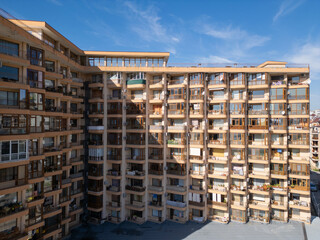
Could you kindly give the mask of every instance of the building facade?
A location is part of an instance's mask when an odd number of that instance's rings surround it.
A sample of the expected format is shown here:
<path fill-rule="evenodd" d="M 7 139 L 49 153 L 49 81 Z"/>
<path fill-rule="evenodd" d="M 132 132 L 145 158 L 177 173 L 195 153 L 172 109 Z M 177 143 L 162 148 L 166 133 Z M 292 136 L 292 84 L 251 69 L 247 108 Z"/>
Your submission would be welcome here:
<path fill-rule="evenodd" d="M 18 206 L 18 210 L 4 215 L 0 220 L 1 231 L 27 238 L 57 239 L 69 234 L 71 228 L 79 224 L 83 210 L 89 221 L 100 223 L 106 221 L 118 223 L 127 220 L 137 223 L 152 221 L 160 223 L 166 220 L 184 223 L 189 220 L 201 222 L 211 220 L 226 223 L 230 221 L 256 221 L 263 222 L 296 220 L 310 223 L 309 102 L 309 66 L 291 66 L 284 62 L 267 62 L 254 66 L 239 65 L 221 66 L 200 65 L 194 66 L 172 66 L 168 64 L 169 53 L 157 52 L 114 52 L 82 51 L 45 22 L 10 20 L 1 17 L 0 37 L 1 111 L 1 173 L 0 196 L 5 200 L 0 202 L 0 210 L 5 212 L 12 201 Z"/>
<path fill-rule="evenodd" d="M 83 116 L 84 98 L 83 82 L 80 74 L 81 66 L 73 56 L 82 53 L 78 48 L 39 22 L 30 22 L 36 28 L 23 29 L 7 19 L 0 17 L 0 32 L 0 148 L 0 239 L 60 239 L 69 234 L 71 228 L 78 225 L 83 211 L 83 163 L 84 151 L 83 146 L 84 134 L 83 130 L 84 122 Z M 31 35 L 28 31 L 41 34 L 42 38 Z M 61 44 L 57 41 L 61 38 Z"/>

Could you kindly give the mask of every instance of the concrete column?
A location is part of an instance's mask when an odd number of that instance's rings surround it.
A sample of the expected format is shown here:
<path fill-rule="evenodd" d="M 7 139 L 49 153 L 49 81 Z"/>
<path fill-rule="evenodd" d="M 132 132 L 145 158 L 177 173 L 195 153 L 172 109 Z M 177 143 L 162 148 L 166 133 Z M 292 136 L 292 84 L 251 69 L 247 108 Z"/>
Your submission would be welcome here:
<path fill-rule="evenodd" d="M 103 181 L 104 185 L 103 194 L 103 200 L 102 204 L 103 208 L 102 213 L 102 219 L 104 219 L 107 217 L 106 204 L 107 204 L 106 183 L 109 184 L 111 184 L 109 182 L 107 183 L 107 177 L 106 179 L 107 169 L 107 146 L 106 148 L 107 142 L 107 73 L 105 72 L 103 72 L 103 82 L 104 86 L 103 89 L 104 109 L 104 120 L 103 118 L 104 130 L 103 138 L 104 154 L 103 173 Z"/>
<path fill-rule="evenodd" d="M 164 99 L 163 100 L 163 107 L 164 109 L 162 122 L 163 128 L 163 133 L 162 137 L 163 143 L 163 168 L 165 168 L 167 166 L 166 159 L 167 154 L 168 156 L 168 151 L 166 142 L 167 124 L 167 99 L 166 95 L 167 89 L 167 75 L 168 74 L 164 73 L 162 75 L 163 88 L 162 93 Z M 163 207 L 162 218 L 165 219 L 166 219 L 167 214 L 166 201 L 167 199 L 166 194 L 167 178 L 167 171 L 164 170 L 163 173 L 163 180 L 162 185 L 164 190 L 164 194 L 162 195 L 163 203 L 164 209 Z"/>
<path fill-rule="evenodd" d="M 126 219 L 126 211 L 125 204 L 127 196 L 125 195 L 126 173 L 127 164 L 125 158 L 126 160 L 126 149 L 125 151 L 126 146 L 126 142 L 123 138 L 126 134 L 126 127 L 123 123 L 126 122 L 126 110 L 125 108 L 126 104 L 126 100 L 127 99 L 123 98 L 122 103 L 122 152 L 121 172 L 122 179 L 121 177 L 121 197 L 120 195 L 121 203 L 121 221 L 127 220 Z M 126 73 L 122 73 L 122 90 L 123 88 L 122 96 L 126 95 L 125 91 L 127 90 L 126 85 Z M 123 64 L 124 62 L 124 57 L 123 59 Z"/>

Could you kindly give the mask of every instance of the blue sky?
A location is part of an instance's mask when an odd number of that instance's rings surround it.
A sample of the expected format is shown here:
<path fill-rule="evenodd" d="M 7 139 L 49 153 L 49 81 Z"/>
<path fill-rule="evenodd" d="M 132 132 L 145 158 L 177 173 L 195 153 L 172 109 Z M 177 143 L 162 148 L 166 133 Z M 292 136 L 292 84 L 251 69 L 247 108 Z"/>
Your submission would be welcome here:
<path fill-rule="evenodd" d="M 16 18 L 45 21 L 82 49 L 87 50 L 128 51 L 167 51 L 171 52 L 170 63 L 197 63 L 201 62 L 212 63 L 259 63 L 269 60 L 287 61 L 291 63 L 309 63 L 311 68 L 311 109 L 320 108 L 320 37 L 320 1 L 314 0 L 279 0 L 259 1 L 253 0 L 241 1 L 237 0 L 211 1 L 163 0 L 159 1 L 81 0 L 35 0 L 31 1 L 19 0 L 10 1 L 6 0 L 0 0 L 0 6 Z"/>

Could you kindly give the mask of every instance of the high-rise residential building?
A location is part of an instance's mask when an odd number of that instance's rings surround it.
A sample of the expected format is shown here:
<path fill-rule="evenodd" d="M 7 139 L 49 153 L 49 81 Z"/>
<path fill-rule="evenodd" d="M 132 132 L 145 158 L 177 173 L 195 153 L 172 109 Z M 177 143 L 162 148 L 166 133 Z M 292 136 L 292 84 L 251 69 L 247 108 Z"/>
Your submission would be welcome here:
<path fill-rule="evenodd" d="M 6 19 L 0 16 L 0 84 L 0 143 L 1 147 L 0 164 L 1 177 L 0 192 L 0 238 L 6 234 L 10 234 L 18 239 L 34 238 L 57 239 L 65 236 L 84 219 L 99 223 L 106 221 L 118 223 L 128 220 L 137 223 L 152 221 L 160 223 L 167 220 L 183 223 L 189 220 L 200 222 L 211 220 L 226 223 L 230 221 L 256 221 L 263 222 L 296 220 L 310 223 L 309 102 L 309 67 L 271 61 L 256 65 L 173 65 L 168 64 L 169 52 L 126 52 L 82 51 L 45 22 Z"/>

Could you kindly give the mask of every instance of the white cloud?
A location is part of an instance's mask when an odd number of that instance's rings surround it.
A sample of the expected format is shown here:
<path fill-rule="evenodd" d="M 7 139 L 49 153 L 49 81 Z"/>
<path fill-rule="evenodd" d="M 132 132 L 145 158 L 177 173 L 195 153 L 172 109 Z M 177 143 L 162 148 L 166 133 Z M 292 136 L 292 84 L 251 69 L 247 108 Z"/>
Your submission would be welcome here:
<path fill-rule="evenodd" d="M 223 57 L 212 55 L 207 56 L 209 57 L 201 57 L 197 59 L 199 61 L 197 62 L 204 63 L 233 63 L 235 62 L 231 60 Z"/>
<path fill-rule="evenodd" d="M 224 28 L 218 28 L 212 25 L 204 24 L 202 30 L 200 28 L 200 32 L 209 36 L 220 39 L 228 41 L 235 43 L 240 43 L 243 48 L 247 50 L 252 48 L 254 47 L 261 46 L 270 39 L 269 37 L 257 35 L 255 34 L 251 34 L 246 31 L 239 28 L 233 28 L 232 26 L 228 26 Z"/>
<path fill-rule="evenodd" d="M 63 4 L 58 0 L 46 0 L 49 2 L 53 4 L 58 6 L 62 6 Z"/>
<path fill-rule="evenodd" d="M 313 76 L 314 77 L 320 77 L 320 60 L 319 62 L 320 56 L 320 42 L 313 43 L 311 42 L 307 42 L 301 46 L 297 47 L 292 55 L 288 56 L 288 60 L 293 63 L 306 63 L 310 64 L 310 69 Z"/>
<path fill-rule="evenodd" d="M 310 64 L 310 77 L 312 81 L 310 91 L 311 105 L 311 109 L 319 109 L 320 107 L 320 96 L 318 92 L 320 87 L 320 60 L 319 62 L 320 56 L 320 41 L 312 42 L 313 41 L 309 41 L 297 47 L 292 51 L 294 53 L 292 54 L 287 56 L 286 59 L 287 59 L 289 63 L 306 64 Z"/>
<path fill-rule="evenodd" d="M 286 15 L 292 12 L 302 4 L 306 0 L 297 0 L 299 1 L 293 0 L 284 0 L 281 4 L 278 11 L 277 12 L 273 18 L 273 22 L 275 22 L 279 19 L 278 18 Z"/>
<path fill-rule="evenodd" d="M 137 33 L 140 37 L 146 41 L 151 42 L 160 42 L 169 44 L 181 42 L 180 41 L 179 37 L 173 34 L 169 33 L 168 28 L 164 26 L 164 25 L 160 23 L 161 17 L 158 16 L 157 10 L 154 6 L 150 5 L 145 9 L 141 9 L 136 5 L 132 2 L 126 1 L 123 5 L 128 8 L 130 15 L 127 11 L 127 17 L 131 18 L 132 25 L 131 27 L 133 31 Z"/>
<path fill-rule="evenodd" d="M 238 27 L 234 27 L 231 25 L 223 27 L 224 26 L 217 26 L 217 24 L 210 24 L 206 23 L 211 19 L 205 16 L 205 19 L 198 21 L 196 26 L 195 31 L 208 36 L 212 37 L 216 39 L 221 40 L 217 48 L 218 54 L 216 55 L 229 56 L 226 58 L 238 59 L 248 57 L 249 52 L 252 48 L 262 46 L 271 39 L 269 37 L 251 33 Z"/>

